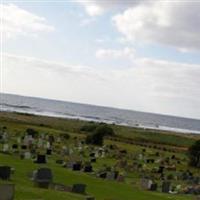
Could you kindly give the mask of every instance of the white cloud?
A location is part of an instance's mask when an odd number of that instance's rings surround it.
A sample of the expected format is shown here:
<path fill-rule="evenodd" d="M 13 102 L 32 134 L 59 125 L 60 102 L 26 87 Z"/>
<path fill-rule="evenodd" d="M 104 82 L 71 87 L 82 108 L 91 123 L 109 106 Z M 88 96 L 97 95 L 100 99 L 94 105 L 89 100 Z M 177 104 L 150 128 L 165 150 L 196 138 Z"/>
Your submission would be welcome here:
<path fill-rule="evenodd" d="M 81 26 L 85 27 L 86 26 L 90 25 L 91 23 L 95 22 L 95 18 L 85 18 L 81 20 L 80 25 Z"/>
<path fill-rule="evenodd" d="M 152 112 L 171 114 L 183 116 L 200 118 L 200 78 L 200 65 L 189 64 L 144 58 L 137 57 L 130 68 L 121 70 L 109 69 L 106 72 L 95 67 L 79 66 L 73 66 L 34 58 L 12 55 L 5 54 L 3 58 L 2 83 L 3 92 L 16 93 L 26 95 L 38 96 L 87 103 L 133 109 Z"/>
<path fill-rule="evenodd" d="M 151 1 L 153 2 L 144 3 L 134 7 L 129 8 L 122 13 L 117 15 L 113 17 L 113 21 L 119 32 L 120 32 L 130 41 L 135 41 L 151 43 L 157 43 L 174 47 L 185 51 L 188 50 L 200 50 L 200 26 L 197 24 L 200 20 L 200 3 L 196 1 L 177 1 L 173 2 L 169 1 Z"/>
<path fill-rule="evenodd" d="M 121 49 L 117 49 L 119 50 L 113 49 L 101 49 L 97 50 L 96 55 L 97 58 L 100 59 L 114 59 L 112 58 L 117 59 L 133 59 L 135 56 L 135 50 L 131 48 L 125 47 L 127 48 Z"/>
<path fill-rule="evenodd" d="M 105 11 L 110 10 L 116 8 L 126 8 L 130 6 L 138 5 L 140 3 L 144 1 L 150 1 L 148 0 L 90 0 L 86 1 L 80 0 L 74 0 L 84 6 L 87 13 L 91 16 L 93 16 L 102 15 Z"/>
<path fill-rule="evenodd" d="M 13 4 L 2 4 L 1 7 L 1 13 L 2 11 L 1 18 L 2 26 L 1 26 L 0 30 L 4 35 L 5 33 L 5 38 L 14 38 L 21 35 L 26 36 L 36 36 L 41 32 L 49 32 L 54 31 L 54 27 L 47 24 L 47 22 L 45 18 L 29 12 L 25 10 L 20 8 L 17 6 Z"/>

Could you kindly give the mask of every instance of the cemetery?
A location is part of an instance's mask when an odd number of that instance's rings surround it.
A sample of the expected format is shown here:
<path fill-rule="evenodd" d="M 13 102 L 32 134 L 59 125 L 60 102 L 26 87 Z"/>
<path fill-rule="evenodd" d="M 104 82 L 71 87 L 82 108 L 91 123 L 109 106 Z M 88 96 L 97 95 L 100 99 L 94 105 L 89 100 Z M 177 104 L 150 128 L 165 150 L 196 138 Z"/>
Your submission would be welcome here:
<path fill-rule="evenodd" d="M 57 199 L 62 200 L 151 200 L 198 200 L 200 195 L 200 159 L 196 157 L 188 157 L 190 146 L 200 139 L 199 135 L 180 134 L 176 133 L 147 130 L 143 129 L 119 126 L 113 124 L 107 125 L 101 123 L 87 122 L 79 120 L 63 119 L 25 114 L 0 112 L 0 200 L 53 200 Z M 192 160 L 195 165 L 189 165 Z"/>

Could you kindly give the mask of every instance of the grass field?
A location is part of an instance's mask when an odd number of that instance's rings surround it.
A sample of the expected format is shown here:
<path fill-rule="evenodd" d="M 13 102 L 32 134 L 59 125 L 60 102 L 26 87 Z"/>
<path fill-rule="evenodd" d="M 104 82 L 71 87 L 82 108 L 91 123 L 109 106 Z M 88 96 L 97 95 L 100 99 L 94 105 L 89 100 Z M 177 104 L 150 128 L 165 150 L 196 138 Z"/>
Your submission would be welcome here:
<path fill-rule="evenodd" d="M 166 194 L 159 192 L 152 192 L 141 190 L 137 183 L 138 176 L 133 173 L 129 175 L 131 179 L 124 183 L 120 183 L 113 181 L 103 180 L 95 177 L 95 175 L 88 174 L 81 172 L 73 172 L 72 170 L 64 168 L 55 163 L 56 155 L 48 158 L 48 164 L 42 165 L 52 169 L 54 177 L 54 182 L 69 185 L 76 183 L 83 183 L 87 185 L 87 189 L 86 190 L 89 195 L 93 196 L 98 200 L 170 200 L 190 200 L 194 199 L 194 196 L 186 195 L 178 195 Z M 42 166 L 36 164 L 31 160 L 21 160 L 18 156 L 12 155 L 0 154 L 0 165 L 8 165 L 16 169 L 10 182 L 15 183 L 16 187 L 16 193 L 15 200 L 77 200 L 85 199 L 85 195 L 79 195 L 67 192 L 61 192 L 50 189 L 40 189 L 35 186 L 28 176 L 32 171 Z M 41 133 L 47 133 L 57 135 L 61 133 L 66 132 L 72 136 L 75 136 L 79 138 L 84 138 L 85 134 L 80 132 L 80 127 L 87 122 L 76 120 L 70 120 L 46 117 L 19 114 L 15 113 L 0 113 L 0 127 L 6 126 L 10 135 L 14 137 L 25 132 L 26 128 L 33 128 Z M 186 148 L 196 140 L 199 139 L 199 136 L 175 134 L 165 132 L 151 131 L 126 127 L 115 126 L 113 127 L 117 135 L 121 137 L 130 138 L 141 141 L 148 140 L 153 143 Z M 138 145 L 133 145 L 120 142 L 114 142 L 110 140 L 105 140 L 105 144 L 116 144 L 119 148 L 126 149 L 130 152 L 134 152 L 141 151 L 141 147 Z M 114 164 L 115 162 L 114 158 L 106 158 L 98 161 L 94 166 L 96 169 L 105 164 Z M 177 156 L 186 158 L 185 153 L 176 153 Z M 147 147 L 147 151 L 155 152 L 155 150 Z M 179 166 L 179 168 L 186 169 L 188 166 Z M 198 173 L 195 169 L 191 169 L 195 172 Z M 171 153 L 165 152 L 166 155 Z M 70 144 L 70 140 L 67 142 Z"/>

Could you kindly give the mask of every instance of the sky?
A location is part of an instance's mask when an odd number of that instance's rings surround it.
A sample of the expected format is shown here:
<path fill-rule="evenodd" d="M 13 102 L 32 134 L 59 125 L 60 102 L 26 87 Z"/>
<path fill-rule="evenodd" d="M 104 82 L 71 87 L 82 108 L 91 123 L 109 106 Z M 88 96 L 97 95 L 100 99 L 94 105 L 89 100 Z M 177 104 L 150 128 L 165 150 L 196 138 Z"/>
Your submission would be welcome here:
<path fill-rule="evenodd" d="M 0 7 L 1 29 L 1 92 L 69 101 L 120 108 L 200 119 L 200 1 L 196 0 L 189 1 L 183 0 L 176 1 L 164 0 L 76 0 L 49 1 L 29 0 L 15 1 L 3 0 Z"/>

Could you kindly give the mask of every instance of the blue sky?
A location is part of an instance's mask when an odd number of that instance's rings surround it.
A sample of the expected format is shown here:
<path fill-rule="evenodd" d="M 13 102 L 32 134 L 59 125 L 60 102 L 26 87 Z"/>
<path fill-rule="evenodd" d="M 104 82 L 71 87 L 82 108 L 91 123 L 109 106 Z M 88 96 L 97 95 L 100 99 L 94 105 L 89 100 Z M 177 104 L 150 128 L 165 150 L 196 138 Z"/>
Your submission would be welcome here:
<path fill-rule="evenodd" d="M 200 72 L 200 44 L 198 36 L 200 34 L 199 21 L 200 3 L 179 2 L 174 5 L 169 2 L 165 4 L 142 0 L 137 2 L 125 0 L 125 5 L 119 0 L 112 0 L 112 5 L 110 2 L 97 0 L 81 1 L 74 1 L 50 2 L 5 1 L 2 7 L 3 17 L 2 29 L 3 35 L 3 63 L 2 67 L 3 81 L 3 92 L 57 99 L 130 109 L 189 117 L 200 118 L 200 91 L 198 87 L 200 83 L 198 76 Z"/>
<path fill-rule="evenodd" d="M 55 60 L 57 60 L 71 63 L 76 62 L 77 55 L 85 62 L 90 64 L 95 62 L 94 57 L 90 55 L 99 48 L 123 48 L 123 46 L 128 46 L 136 48 L 139 55 L 147 57 L 152 57 L 160 59 L 164 59 L 181 62 L 196 63 L 200 63 L 200 57 L 198 51 L 183 53 L 172 48 L 157 44 L 150 44 L 150 45 L 139 43 L 134 44 L 134 43 L 123 44 L 118 41 L 122 36 L 115 28 L 111 20 L 113 14 L 118 11 L 106 13 L 104 16 L 93 17 L 94 22 L 91 21 L 89 25 L 80 25 L 86 20 L 91 20 L 83 8 L 75 2 L 70 1 L 62 2 L 41 3 L 39 2 L 34 3 L 25 1 L 18 3 L 13 3 L 23 9 L 48 19 L 48 23 L 52 25 L 56 28 L 56 31 L 46 35 L 44 35 L 40 38 L 26 38 L 22 37 L 21 39 L 6 42 L 6 49 L 11 52 L 18 53 L 19 51 L 19 46 L 23 46 L 20 49 L 21 53 L 30 56 L 36 55 L 38 57 L 47 58 L 51 57 Z M 103 39 L 106 41 L 99 44 L 97 40 Z M 33 53 L 33 48 L 38 50 Z"/>

